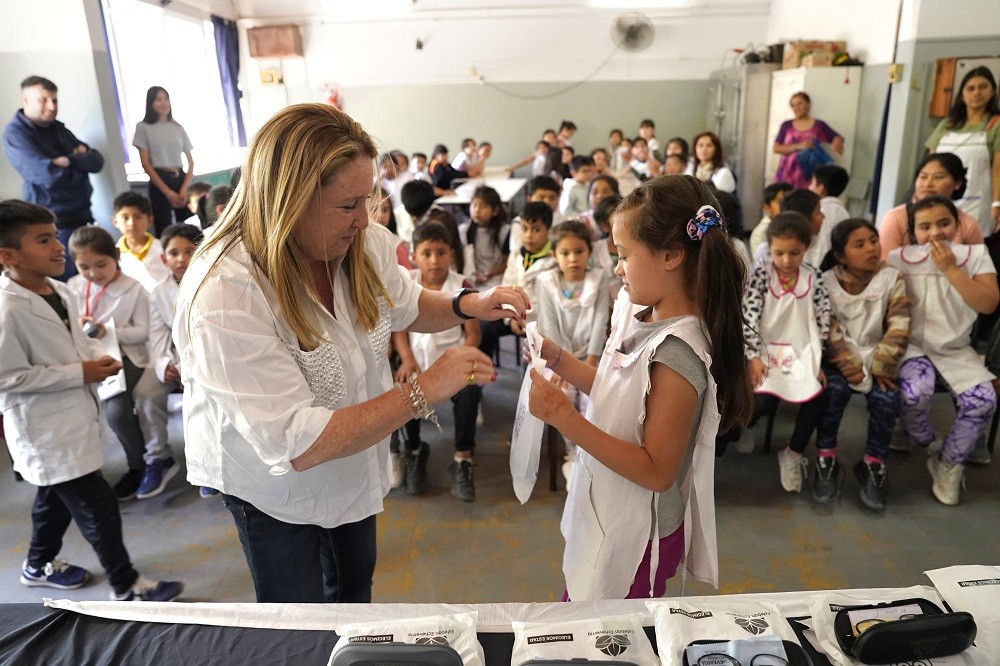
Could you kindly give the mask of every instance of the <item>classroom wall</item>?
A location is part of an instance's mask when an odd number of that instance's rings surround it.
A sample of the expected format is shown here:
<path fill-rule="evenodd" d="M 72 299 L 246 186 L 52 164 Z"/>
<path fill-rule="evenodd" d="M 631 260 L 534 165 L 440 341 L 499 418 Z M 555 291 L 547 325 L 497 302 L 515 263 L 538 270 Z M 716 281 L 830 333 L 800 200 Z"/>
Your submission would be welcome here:
<path fill-rule="evenodd" d="M 0 106 L 4 111 L 2 121 L 5 125 L 20 107 L 20 82 L 32 73 L 44 76 L 58 85 L 60 109 L 57 117 L 79 138 L 100 151 L 106 157 L 104 170 L 90 177 L 93 186 L 92 209 L 96 220 L 107 223 L 111 215 L 111 203 L 116 194 L 127 189 L 122 152 L 120 148 L 110 66 L 105 46 L 98 3 L 79 0 L 47 0 L 43 3 L 21 3 L 17 11 L 4 14 L 4 39 L 0 41 Z M 4 158 L 0 162 L 0 198 L 21 197 L 23 180 Z"/>

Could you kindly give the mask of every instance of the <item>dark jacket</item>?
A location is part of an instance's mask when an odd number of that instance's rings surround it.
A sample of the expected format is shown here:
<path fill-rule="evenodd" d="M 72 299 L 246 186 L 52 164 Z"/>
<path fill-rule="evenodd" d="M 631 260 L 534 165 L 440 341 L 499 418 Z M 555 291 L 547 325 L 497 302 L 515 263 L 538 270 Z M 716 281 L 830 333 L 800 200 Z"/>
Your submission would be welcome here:
<path fill-rule="evenodd" d="M 19 110 L 5 128 L 3 134 L 3 147 L 9 161 L 24 179 L 23 200 L 47 207 L 56 215 L 58 227 L 76 227 L 93 221 L 90 205 L 92 190 L 88 174 L 98 172 L 103 168 L 104 160 L 102 155 L 82 142 L 59 121 L 55 121 L 48 127 L 37 127 Z M 70 167 L 63 168 L 53 165 L 51 159 L 65 155 L 70 160 Z M 88 148 L 87 152 L 73 153 L 74 149 L 81 144 Z"/>

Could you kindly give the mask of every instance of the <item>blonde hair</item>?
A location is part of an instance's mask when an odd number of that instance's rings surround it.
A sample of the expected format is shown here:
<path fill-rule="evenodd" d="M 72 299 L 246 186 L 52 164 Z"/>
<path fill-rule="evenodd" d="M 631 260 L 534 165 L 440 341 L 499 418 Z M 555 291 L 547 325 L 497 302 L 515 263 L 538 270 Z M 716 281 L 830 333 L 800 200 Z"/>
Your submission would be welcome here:
<path fill-rule="evenodd" d="M 209 239 L 196 252 L 200 256 L 216 245 L 224 246 L 212 267 L 238 242 L 242 242 L 260 272 L 273 288 L 282 314 L 304 350 L 314 350 L 325 337 L 308 313 L 321 306 L 305 256 L 292 234 L 317 191 L 336 178 L 341 169 L 358 157 L 370 157 L 375 177 L 376 146 L 365 130 L 346 114 L 329 105 L 312 103 L 292 105 L 278 112 L 259 129 L 248 147 L 241 180 Z M 369 332 L 377 326 L 379 314 L 378 297 L 390 300 L 388 293 L 365 249 L 366 234 L 359 229 L 344 258 L 351 299 L 358 313 L 358 322 Z M 374 197 L 369 200 L 369 217 L 374 213 Z M 301 286 L 306 286 L 306 298 L 302 297 Z"/>

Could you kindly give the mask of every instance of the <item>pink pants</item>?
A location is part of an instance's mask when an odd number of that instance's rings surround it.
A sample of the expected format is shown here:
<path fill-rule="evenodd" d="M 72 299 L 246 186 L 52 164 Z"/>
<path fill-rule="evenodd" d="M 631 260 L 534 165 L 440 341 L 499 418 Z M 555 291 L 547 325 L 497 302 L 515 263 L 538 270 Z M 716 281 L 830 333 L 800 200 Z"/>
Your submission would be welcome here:
<path fill-rule="evenodd" d="M 684 555 L 684 527 L 682 523 L 671 535 L 660 538 L 658 543 L 659 561 L 655 577 L 653 593 L 650 595 L 650 574 L 652 541 L 647 542 L 644 554 L 636 572 L 634 579 L 626 598 L 631 599 L 658 598 L 664 596 L 667 581 L 675 575 Z M 570 601 L 567 590 L 563 591 L 562 601 Z"/>

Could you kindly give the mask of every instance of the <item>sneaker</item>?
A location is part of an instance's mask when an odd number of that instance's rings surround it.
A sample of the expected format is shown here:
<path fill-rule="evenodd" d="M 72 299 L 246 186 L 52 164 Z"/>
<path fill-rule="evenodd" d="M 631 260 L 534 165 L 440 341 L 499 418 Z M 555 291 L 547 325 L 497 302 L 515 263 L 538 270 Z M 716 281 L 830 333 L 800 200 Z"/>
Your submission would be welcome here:
<path fill-rule="evenodd" d="M 125 501 L 135 497 L 141 483 L 144 474 L 144 470 L 137 470 L 129 469 L 117 483 L 113 486 L 113 491 L 116 497 L 120 501 Z"/>
<path fill-rule="evenodd" d="M 477 427 L 482 427 L 485 422 L 481 404 L 477 409 L 477 415 L 475 423 Z"/>
<path fill-rule="evenodd" d="M 810 487 L 812 499 L 819 503 L 830 503 L 838 497 L 843 481 L 843 469 L 836 457 L 829 457 L 819 456 L 810 471 Z"/>
<path fill-rule="evenodd" d="M 781 484 L 786 491 L 796 493 L 801 492 L 804 468 L 808 467 L 808 460 L 803 456 L 794 452 L 788 447 L 778 453 L 778 459 Z"/>
<path fill-rule="evenodd" d="M 210 487 L 203 486 L 199 488 L 199 496 L 203 499 L 207 499 L 219 495 L 220 491 Z"/>
<path fill-rule="evenodd" d="M 136 494 L 136 498 L 141 499 L 151 498 L 163 492 L 167 484 L 180 469 L 172 457 L 148 463 L 143 474 L 142 479 Z"/>
<path fill-rule="evenodd" d="M 390 452 L 390 488 L 393 489 L 400 487 L 403 483 L 404 479 L 403 458 L 402 454 L 398 452 Z"/>
<path fill-rule="evenodd" d="M 887 505 L 887 494 L 886 467 L 884 463 L 866 463 L 862 460 L 855 464 L 853 471 L 860 484 L 859 496 L 862 503 L 871 510 L 880 512 L 885 510 Z"/>
<path fill-rule="evenodd" d="M 743 428 L 738 439 L 736 441 L 734 445 L 736 451 L 742 454 L 748 454 L 754 451 L 756 443 L 753 430 L 752 428 Z"/>
<path fill-rule="evenodd" d="M 58 559 L 54 559 L 42 567 L 35 569 L 29 566 L 27 560 L 23 562 L 20 579 L 23 585 L 32 587 L 41 586 L 62 589 L 76 589 L 82 587 L 90 581 L 91 575 L 87 570 Z"/>
<path fill-rule="evenodd" d="M 986 438 L 984 434 L 977 439 L 976 447 L 966 460 L 966 464 L 983 465 L 987 465 L 991 463 L 991 455 L 986 443 Z"/>
<path fill-rule="evenodd" d="M 924 445 L 922 444 L 918 444 L 927 454 L 929 456 L 935 457 L 939 455 L 943 448 L 943 442 L 940 437 L 936 436 L 929 444 Z"/>
<path fill-rule="evenodd" d="M 928 459 L 928 468 L 932 477 L 932 491 L 937 500 L 948 506 L 958 505 L 959 501 L 960 488 L 964 485 L 964 465 L 957 463 L 953 464 L 940 460 L 936 455 Z"/>
<path fill-rule="evenodd" d="M 172 601 L 180 595 L 183 589 L 183 583 L 174 581 L 152 581 L 140 575 L 131 589 L 119 595 L 112 590 L 111 601 L 144 601 L 167 602 Z"/>
<path fill-rule="evenodd" d="M 427 483 L 427 460 L 429 456 L 429 445 L 425 442 L 421 441 L 419 447 L 416 452 L 406 451 L 403 455 L 403 460 L 405 483 L 405 490 L 407 495 L 420 495 L 425 491 Z"/>
<path fill-rule="evenodd" d="M 471 458 L 460 461 L 453 459 L 449 466 L 449 470 L 452 480 L 451 494 L 458 499 L 465 502 L 474 502 L 476 498 L 473 476 L 473 470 L 476 464 Z"/>

